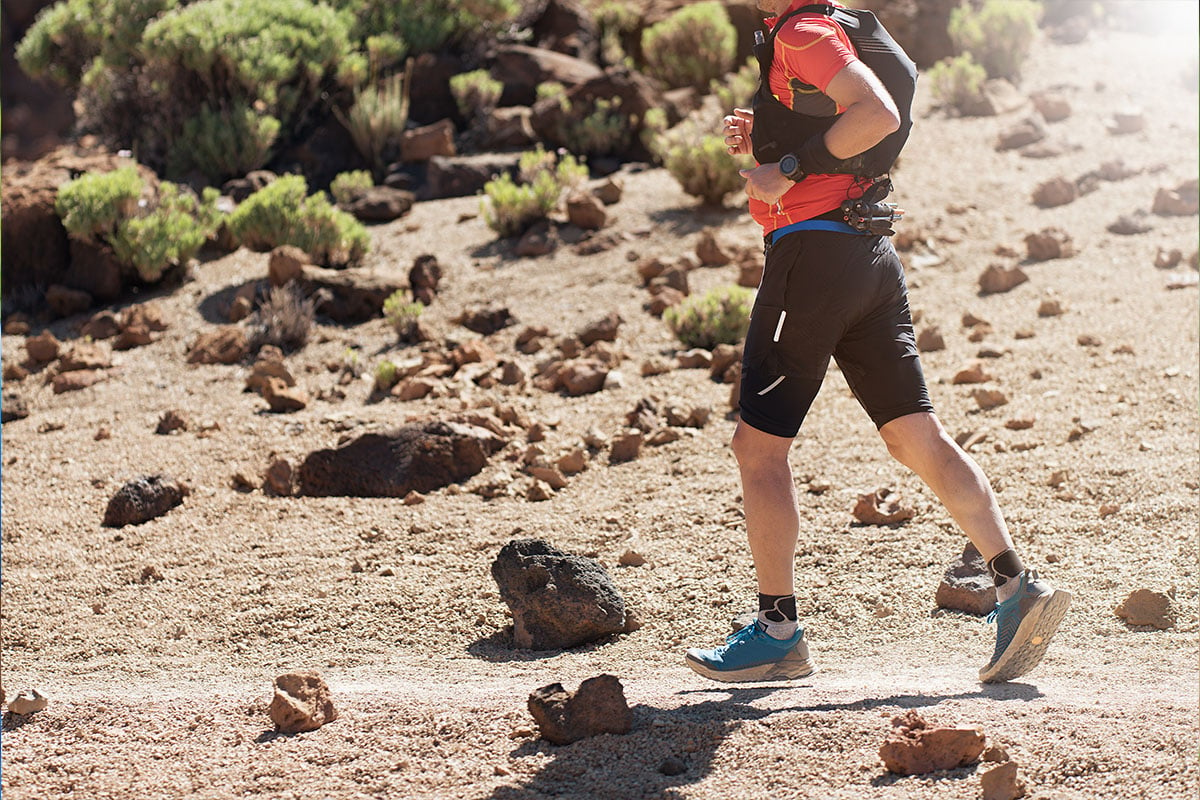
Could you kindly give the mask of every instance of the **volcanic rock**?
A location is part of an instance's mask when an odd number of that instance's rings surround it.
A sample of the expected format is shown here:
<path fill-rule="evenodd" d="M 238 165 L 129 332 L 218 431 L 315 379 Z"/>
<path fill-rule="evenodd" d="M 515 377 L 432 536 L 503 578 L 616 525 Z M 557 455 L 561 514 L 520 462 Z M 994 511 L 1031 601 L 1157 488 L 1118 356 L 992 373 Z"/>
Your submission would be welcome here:
<path fill-rule="evenodd" d="M 387 186 L 374 186 L 366 189 L 345 204 L 344 209 L 360 221 L 369 222 L 387 222 L 398 218 L 409 212 L 415 200 L 415 196 L 412 192 Z"/>
<path fill-rule="evenodd" d="M 945 340 L 938 327 L 934 326 L 929 326 L 921 330 L 918 335 L 916 344 L 919 352 L 930 352 L 943 350 L 946 347 Z"/>
<path fill-rule="evenodd" d="M 80 330 L 80 334 L 95 340 L 107 339 L 116 336 L 121 330 L 120 322 L 116 313 L 110 310 L 105 310 L 95 313 Z"/>
<path fill-rule="evenodd" d="M 48 698 L 35 689 L 28 689 L 13 697 L 8 703 L 8 711 L 13 714 L 20 715 L 28 715 L 45 709 L 48 704 Z"/>
<path fill-rule="evenodd" d="M 1042 141 L 1046 135 L 1045 127 L 1041 116 L 1034 114 L 1002 132 L 998 137 L 995 150 L 1002 151 L 1024 147 Z"/>
<path fill-rule="evenodd" d="M 984 410 L 988 410 L 1009 403 L 1008 399 L 1004 392 L 997 390 L 978 388 L 972 391 L 971 396 L 976 402 L 979 407 Z"/>
<path fill-rule="evenodd" d="M 880 749 L 879 754 L 889 772 L 904 775 L 915 775 L 964 766 L 978 760 L 985 746 L 985 737 L 978 729 L 960 729 L 940 727 L 932 727 L 915 711 L 910 710 L 904 716 L 893 718 L 893 731 Z"/>
<path fill-rule="evenodd" d="M 617 436 L 613 440 L 609 458 L 610 464 L 622 463 L 636 459 L 640 453 L 644 440 L 644 434 L 638 430 L 631 429 Z"/>
<path fill-rule="evenodd" d="M 189 425 L 189 421 L 186 415 L 176 409 L 172 409 L 165 412 L 159 420 L 156 427 L 155 434 L 164 435 L 172 433 L 176 431 L 186 431 Z"/>
<path fill-rule="evenodd" d="M 1115 609 L 1116 615 L 1125 620 L 1129 626 L 1151 626 L 1157 629 L 1164 630 L 1175 626 L 1175 612 L 1171 598 L 1168 594 L 1142 588 L 1135 590 Z"/>
<path fill-rule="evenodd" d="M 24 342 L 28 358 L 35 363 L 45 363 L 58 358 L 61 347 L 61 343 L 49 329 L 38 335 L 29 337 Z"/>
<path fill-rule="evenodd" d="M 1078 190 L 1075 182 L 1062 177 L 1056 177 L 1037 186 L 1033 194 L 1033 202 L 1040 208 L 1049 208 L 1064 205 L 1074 201 L 1078 196 Z"/>
<path fill-rule="evenodd" d="M 30 412 L 28 403 L 23 396 L 10 392 L 5 392 L 0 400 L 0 423 L 6 423 L 10 421 L 22 419 L 28 417 Z"/>
<path fill-rule="evenodd" d="M 979 282 L 981 292 L 985 294 L 1001 293 L 1006 292 L 1027 281 L 1028 277 L 1026 273 L 1018 267 L 1007 268 L 997 264 L 992 264 L 980 275 Z"/>
<path fill-rule="evenodd" d="M 436 421 L 427 421 L 407 424 L 393 431 L 366 433 L 334 448 L 314 451 L 307 456 L 297 471 L 300 494 L 311 496 L 402 497 L 415 490 L 423 494 L 473 476 L 482 470 L 491 454 L 503 446 L 503 442 L 491 432 L 476 426 Z"/>
<path fill-rule="evenodd" d="M 46 302 L 58 317 L 68 317 L 85 311 L 93 305 L 93 296 L 85 291 L 71 288 L 58 284 L 53 284 L 46 289 L 45 296 Z"/>
<path fill-rule="evenodd" d="M 55 375 L 51 382 L 53 393 L 58 394 L 85 389 L 108 378 L 108 372 L 98 369 L 85 369 L 65 372 Z"/>
<path fill-rule="evenodd" d="M 993 376 L 987 373 L 981 361 L 973 361 L 958 371 L 952 378 L 952 383 L 956 385 L 963 384 L 974 384 L 983 383 L 993 379 Z"/>
<path fill-rule="evenodd" d="M 249 343 L 245 333 L 239 326 L 227 325 L 199 335 L 189 349 L 187 359 L 189 364 L 233 364 L 244 359 L 249 350 Z"/>
<path fill-rule="evenodd" d="M 293 280 L 303 279 L 305 266 L 311 265 L 312 261 L 306 252 L 300 248 L 293 245 L 282 245 L 274 248 L 270 253 L 268 261 L 268 278 L 271 285 L 280 288 Z"/>
<path fill-rule="evenodd" d="M 511 540 L 502 548 L 491 568 L 502 598 L 512 612 L 514 623 L 514 641 L 517 647 L 536 650 L 565 649 L 621 632 L 625 623 L 625 602 L 603 566 L 593 559 L 568 554 L 540 539 Z"/>
<path fill-rule="evenodd" d="M 276 677 L 274 695 L 268 710 L 271 720 L 282 733 L 296 733 L 315 730 L 339 717 L 331 699 L 329 688 L 319 672 L 312 670 L 299 670 Z"/>
<path fill-rule="evenodd" d="M 590 193 L 585 191 L 579 191 L 571 194 L 566 201 L 566 208 L 569 222 L 584 230 L 600 230 L 607 221 L 607 214 L 602 203 Z"/>
<path fill-rule="evenodd" d="M 896 524 L 911 519 L 914 514 L 914 510 L 901 504 L 899 496 L 889 488 L 879 488 L 874 492 L 860 495 L 853 510 L 853 515 L 859 522 L 875 525 L 887 525 Z"/>
<path fill-rule="evenodd" d="M 1154 227 L 1140 215 L 1121 215 L 1118 219 L 1108 225 L 1106 229 L 1110 232 L 1119 235 L 1135 235 L 1148 232 Z"/>
<path fill-rule="evenodd" d="M 631 730 L 633 714 L 627 703 L 620 681 L 613 675 L 603 674 L 583 681 L 576 692 L 567 692 L 560 683 L 549 684 L 531 693 L 528 703 L 529 711 L 537 723 L 541 737 L 554 744 L 568 744 L 589 737 L 607 733 L 624 734 Z"/>
<path fill-rule="evenodd" d="M 307 406 L 309 399 L 306 392 L 278 377 L 267 377 L 263 386 L 262 395 L 267 402 L 272 413 L 289 413 L 301 410 Z"/>
<path fill-rule="evenodd" d="M 404 162 L 423 162 L 431 160 L 436 156 L 444 156 L 451 157 L 456 155 L 454 140 L 455 129 L 452 120 L 444 119 L 432 124 L 404 131 L 401 137 L 401 157 Z"/>
<path fill-rule="evenodd" d="M 1018 775 L 1018 764 L 1014 761 L 1008 761 L 984 772 L 981 776 L 982 800 L 1016 800 L 1026 795 L 1025 785 Z"/>
<path fill-rule="evenodd" d="M 600 362 L 592 359 L 577 359 L 569 361 L 562 366 L 558 373 L 558 379 L 571 397 L 598 392 L 603 388 L 608 371 Z"/>
<path fill-rule="evenodd" d="M 1193 179 L 1181 184 L 1173 189 L 1161 188 L 1157 191 L 1152 209 L 1154 214 L 1165 215 L 1192 216 L 1200 212 L 1200 181 Z"/>
<path fill-rule="evenodd" d="M 1031 99 L 1036 109 L 1044 120 L 1048 122 L 1057 122 L 1068 118 L 1072 112 L 1071 105 L 1065 96 L 1056 92 L 1044 91 L 1031 94 Z"/>
<path fill-rule="evenodd" d="M 98 342 L 76 341 L 68 351 L 60 356 L 59 367 L 61 373 L 76 370 L 96 370 L 111 367 L 111 355 L 107 346 Z"/>
<path fill-rule="evenodd" d="M 576 335 L 582 344 L 586 347 L 598 341 L 615 341 L 619 328 L 623 320 L 617 312 L 613 312 L 586 325 L 577 331 Z"/>
<path fill-rule="evenodd" d="M 936 592 L 935 601 L 938 607 L 962 611 L 977 615 L 986 615 L 992 611 L 997 601 L 997 595 L 993 580 L 988 572 L 986 563 L 974 545 L 968 542 L 960 556 L 949 565 Z"/>
<path fill-rule="evenodd" d="M 417 257 L 414 262 L 408 276 L 409 282 L 414 299 L 426 305 L 432 304 L 442 277 L 442 270 L 435 255 L 425 254 Z"/>
<path fill-rule="evenodd" d="M 515 323 L 515 321 L 507 307 L 491 306 L 466 308 L 456 317 L 452 321 L 480 335 L 491 335 Z"/>
<path fill-rule="evenodd" d="M 182 503 L 190 491 L 186 485 L 175 481 L 164 475 L 158 474 L 139 477 L 124 484 L 110 500 L 106 509 L 102 523 L 106 527 L 123 527 L 130 524 L 140 524 L 165 514 L 172 508 Z"/>
<path fill-rule="evenodd" d="M 732 261 L 731 257 L 720 244 L 714 230 L 706 227 L 701 233 L 696 248 L 696 255 L 699 259 L 702 266 L 709 267 L 717 267 L 724 266 Z"/>
<path fill-rule="evenodd" d="M 1070 235 L 1059 228 L 1051 227 L 1038 232 L 1027 235 L 1024 241 L 1026 246 L 1028 258 L 1032 261 L 1044 261 L 1059 258 L 1067 258 L 1073 256 L 1076 252 L 1073 241 Z"/>

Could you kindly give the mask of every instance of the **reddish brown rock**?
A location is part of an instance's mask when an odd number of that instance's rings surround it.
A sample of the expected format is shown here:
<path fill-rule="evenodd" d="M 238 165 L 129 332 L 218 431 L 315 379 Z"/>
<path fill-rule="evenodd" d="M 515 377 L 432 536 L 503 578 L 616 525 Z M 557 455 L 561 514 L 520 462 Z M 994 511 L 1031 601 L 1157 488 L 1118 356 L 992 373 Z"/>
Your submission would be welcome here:
<path fill-rule="evenodd" d="M 920 352 L 931 352 L 943 350 L 946 346 L 945 340 L 939 328 L 935 326 L 930 326 L 922 329 L 917 336 L 917 347 Z"/>
<path fill-rule="evenodd" d="M 591 193 L 584 191 L 578 191 L 573 193 L 567 198 L 566 205 L 567 215 L 570 222 L 584 230 L 600 230 L 607 221 L 607 213 L 603 204 Z"/>
<path fill-rule="evenodd" d="M 266 385 L 269 378 L 276 378 L 282 381 L 287 386 L 296 386 L 295 379 L 285 365 L 283 353 L 278 347 L 271 345 L 264 345 L 259 351 L 255 362 L 247 378 L 245 386 L 246 390 L 265 394 Z"/>
<path fill-rule="evenodd" d="M 189 364 L 234 364 L 245 358 L 249 350 L 249 345 L 245 332 L 237 325 L 220 326 L 218 329 L 200 334 L 189 349 L 187 359 Z"/>
<path fill-rule="evenodd" d="M 311 264 L 311 258 L 301 248 L 291 245 L 280 245 L 271 251 L 268 262 L 268 279 L 272 286 L 281 287 L 294 280 L 303 280 L 305 266 Z"/>
<path fill-rule="evenodd" d="M 1073 111 L 1067 98 L 1059 93 L 1051 91 L 1043 91 L 1032 94 L 1031 99 L 1036 109 L 1047 122 L 1057 122 L 1068 118 Z"/>
<path fill-rule="evenodd" d="M 1002 151 L 1026 147 L 1041 141 L 1046 137 L 1045 124 L 1040 116 L 1035 114 L 1028 117 L 1003 131 L 997 138 L 995 149 Z M 1024 102 L 1021 98 L 1019 102 Z"/>
<path fill-rule="evenodd" d="M 1161 215 L 1191 216 L 1200 213 L 1200 181 L 1193 179 L 1181 184 L 1174 189 L 1166 188 L 1161 188 L 1157 191 L 1152 209 L 1153 213 Z"/>
<path fill-rule="evenodd" d="M 941 608 L 957 610 L 980 616 L 990 613 L 998 600 L 993 580 L 988 571 L 986 563 L 974 545 L 968 542 L 960 556 L 949 565 L 936 591 L 935 602 Z"/>
<path fill-rule="evenodd" d="M 631 429 L 613 438 L 609 461 L 613 464 L 631 461 L 637 458 L 644 442 L 644 435 L 642 431 Z"/>
<path fill-rule="evenodd" d="M 555 463 L 556 467 L 562 472 L 567 475 L 572 475 L 583 471 L 587 465 L 587 456 L 584 450 L 580 447 L 576 447 L 559 458 Z"/>
<path fill-rule="evenodd" d="M 880 488 L 873 492 L 860 495 L 853 510 L 853 515 L 859 522 L 875 525 L 891 525 L 906 521 L 912 518 L 915 511 L 910 507 L 902 505 L 899 496 L 889 488 Z"/>
<path fill-rule="evenodd" d="M 1001 293 L 1009 291 L 1028 280 L 1027 274 L 1018 267 L 1006 268 L 1002 265 L 992 264 L 980 275 L 979 282 L 981 291 L 985 294 Z"/>
<path fill-rule="evenodd" d="M 1019 778 L 1017 761 L 1007 761 L 998 766 L 988 770 L 981 775 L 982 800 L 1016 800 L 1026 795 L 1025 783 Z"/>
<path fill-rule="evenodd" d="M 997 390 L 978 388 L 972 391 L 971 396 L 976 402 L 981 409 L 986 410 L 1001 406 L 1009 402 L 1007 397 L 1004 392 Z"/>
<path fill-rule="evenodd" d="M 707 267 L 717 267 L 724 266 L 732 261 L 732 257 L 722 246 L 718 239 L 715 231 L 711 228 L 706 228 L 701 233 L 695 251 L 701 265 Z"/>
<path fill-rule="evenodd" d="M 1026 246 L 1028 258 L 1032 261 L 1043 261 L 1060 258 L 1067 258 L 1075 255 L 1076 251 L 1072 238 L 1068 233 L 1058 228 L 1052 227 L 1027 235 L 1024 241 Z"/>
<path fill-rule="evenodd" d="M 664 285 L 658 288 L 646 306 L 647 310 L 654 316 L 662 316 L 666 309 L 682 303 L 686 295 L 678 290 Z"/>
<path fill-rule="evenodd" d="M 985 746 L 985 737 L 978 729 L 931 727 L 917 712 L 909 710 L 904 716 L 893 719 L 893 731 L 880 749 L 879 754 L 889 772 L 904 775 L 915 775 L 964 766 L 978 760 Z"/>
<path fill-rule="evenodd" d="M 439 287 L 443 272 L 435 256 L 431 254 L 424 254 L 416 258 L 409 272 L 409 283 L 414 299 L 426 305 L 432 304 Z"/>
<path fill-rule="evenodd" d="M 111 355 L 107 346 L 98 342 L 76 341 L 68 351 L 60 356 L 59 365 L 60 371 L 65 372 L 76 370 L 97 370 L 111 367 Z"/>
<path fill-rule="evenodd" d="M 541 738 L 555 744 L 568 744 L 589 737 L 607 733 L 616 734 L 627 734 L 632 728 L 633 716 L 625 698 L 622 685 L 615 676 L 603 674 L 583 681 L 576 692 L 568 692 L 559 682 L 545 686 L 531 693 L 528 703 L 529 710 L 537 724 Z"/>
<path fill-rule="evenodd" d="M 93 305 L 93 296 L 85 291 L 71 288 L 58 284 L 53 284 L 46 289 L 45 296 L 46 302 L 58 317 L 68 317 L 85 311 Z"/>
<path fill-rule="evenodd" d="M 312 670 L 299 670 L 276 677 L 274 695 L 268 710 L 271 719 L 279 731 L 286 733 L 296 733 L 315 730 L 328 723 L 336 720 L 338 715 L 331 698 L 329 688 L 319 672 Z"/>
<path fill-rule="evenodd" d="M 1073 202 L 1078 196 L 1078 190 L 1075 182 L 1060 176 L 1039 184 L 1034 191 L 1032 200 L 1040 208 L 1048 208 L 1060 206 Z"/>
<path fill-rule="evenodd" d="M 75 370 L 58 374 L 54 376 L 51 382 L 53 393 L 58 394 L 85 389 L 108 378 L 108 373 L 104 370 L 97 369 L 95 370 Z"/>
<path fill-rule="evenodd" d="M 189 421 L 186 415 L 182 412 L 175 409 L 172 409 L 165 412 L 160 418 L 156 427 L 155 433 L 161 435 L 165 435 L 173 433 L 177 431 L 186 431 L 189 426 Z"/>
<path fill-rule="evenodd" d="M 114 337 L 120 332 L 121 326 L 117 314 L 109 309 L 95 313 L 80 330 L 80 334 L 95 340 L 100 340 Z"/>
<path fill-rule="evenodd" d="M 624 321 L 617 312 L 612 312 L 588 324 L 577 331 L 576 336 L 585 347 L 599 341 L 607 341 L 611 342 L 616 340 L 619 328 Z"/>
<path fill-rule="evenodd" d="M 49 329 L 40 334 L 27 338 L 24 343 L 28 359 L 35 363 L 45 363 L 58 358 L 61 347 L 61 343 Z"/>
<path fill-rule="evenodd" d="M 620 201 L 623 195 L 624 181 L 618 176 L 610 176 L 592 190 L 596 197 L 606 205 L 612 205 Z"/>
<path fill-rule="evenodd" d="M 1168 594 L 1142 588 L 1134 591 L 1115 609 L 1115 614 L 1131 626 L 1150 626 L 1160 630 L 1164 630 L 1175 626 L 1175 610 L 1171 598 Z"/>
<path fill-rule="evenodd" d="M 1052 317 L 1061 315 L 1066 312 L 1062 303 L 1057 299 L 1052 298 L 1041 301 L 1037 310 L 1038 317 Z"/>
<path fill-rule="evenodd" d="M 952 379 L 952 383 L 956 385 L 963 384 L 974 384 L 983 383 L 993 379 L 993 376 L 986 372 L 983 362 L 978 360 L 969 363 L 958 371 Z"/>
<path fill-rule="evenodd" d="M 454 140 L 455 129 L 452 121 L 447 118 L 433 124 L 408 130 L 401 135 L 401 157 L 403 161 L 418 162 L 427 161 L 436 156 L 452 157 L 456 155 Z"/>
<path fill-rule="evenodd" d="M 558 379 L 566 390 L 569 395 L 576 396 L 598 392 L 602 389 L 609 371 L 598 361 L 590 359 L 579 359 L 567 362 L 558 372 Z"/>
<path fill-rule="evenodd" d="M 304 409 L 309 401 L 307 393 L 294 385 L 290 385 L 282 379 L 274 376 L 266 378 L 262 391 L 262 395 L 267 402 L 271 413 L 290 413 Z"/>

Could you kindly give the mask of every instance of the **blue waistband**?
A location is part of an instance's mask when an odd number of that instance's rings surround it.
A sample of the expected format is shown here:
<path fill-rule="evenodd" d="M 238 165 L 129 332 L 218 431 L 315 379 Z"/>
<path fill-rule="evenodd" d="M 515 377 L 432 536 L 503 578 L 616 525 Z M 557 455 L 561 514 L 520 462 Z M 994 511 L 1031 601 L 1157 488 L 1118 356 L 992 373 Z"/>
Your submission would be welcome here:
<path fill-rule="evenodd" d="M 802 230 L 822 230 L 857 235 L 863 235 L 867 232 L 860 231 L 844 222 L 818 219 L 810 219 L 790 224 L 772 231 L 767 237 L 770 243 L 774 245 L 783 235 Z"/>

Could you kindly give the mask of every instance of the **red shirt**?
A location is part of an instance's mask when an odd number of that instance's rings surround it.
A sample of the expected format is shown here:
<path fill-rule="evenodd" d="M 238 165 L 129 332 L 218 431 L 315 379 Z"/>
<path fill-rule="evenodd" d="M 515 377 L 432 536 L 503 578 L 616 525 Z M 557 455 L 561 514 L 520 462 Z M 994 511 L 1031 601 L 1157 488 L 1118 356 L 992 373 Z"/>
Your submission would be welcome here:
<path fill-rule="evenodd" d="M 803 13 L 790 18 L 775 40 L 773 61 L 769 75 L 770 89 L 775 98 L 792 110 L 821 116 L 830 112 L 840 113 L 844 110 L 823 93 L 834 76 L 849 64 L 858 60 L 854 47 L 840 26 L 827 16 L 819 13 Z M 770 206 L 754 198 L 749 198 L 749 211 L 766 233 L 795 222 L 808 219 L 836 208 L 850 196 L 860 196 L 862 191 L 850 192 L 856 181 L 855 176 L 846 174 L 809 175 L 794 186 L 774 205 Z M 794 0 L 784 14 L 804 5 L 812 4 L 813 0 Z M 765 21 L 768 28 L 773 28 L 779 16 Z M 841 4 L 827 1 L 828 6 Z"/>

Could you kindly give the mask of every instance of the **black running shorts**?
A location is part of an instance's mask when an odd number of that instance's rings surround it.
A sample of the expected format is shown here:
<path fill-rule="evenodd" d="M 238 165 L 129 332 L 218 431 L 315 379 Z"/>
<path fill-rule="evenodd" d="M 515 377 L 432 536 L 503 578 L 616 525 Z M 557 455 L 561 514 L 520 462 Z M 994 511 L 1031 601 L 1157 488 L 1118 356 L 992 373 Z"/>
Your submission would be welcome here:
<path fill-rule="evenodd" d="M 831 356 L 836 360 L 849 386 L 877 427 L 906 414 L 933 411 L 918 355 L 902 265 L 888 237 L 815 230 L 800 230 L 785 235 L 769 248 L 745 344 L 740 395 L 740 418 L 755 428 L 777 436 L 794 438 L 821 386 Z"/>

